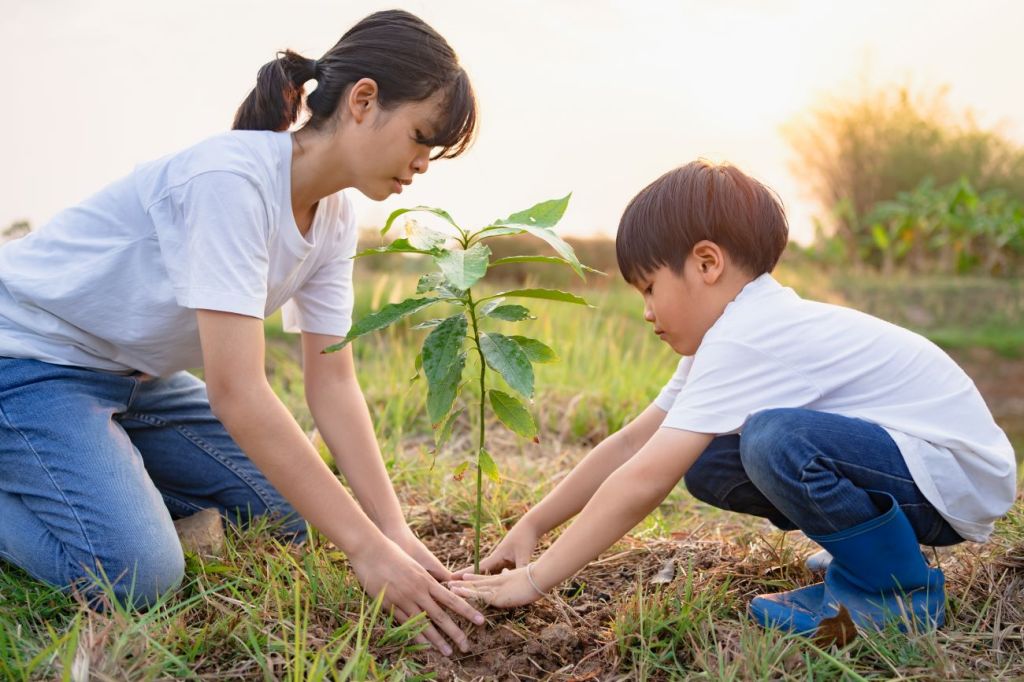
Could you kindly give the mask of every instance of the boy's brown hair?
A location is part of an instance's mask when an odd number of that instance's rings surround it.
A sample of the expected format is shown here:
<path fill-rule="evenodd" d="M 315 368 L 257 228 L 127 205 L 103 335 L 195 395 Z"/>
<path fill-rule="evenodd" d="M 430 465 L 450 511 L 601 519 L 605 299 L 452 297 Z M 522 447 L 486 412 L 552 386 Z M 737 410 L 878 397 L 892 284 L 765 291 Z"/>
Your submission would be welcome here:
<path fill-rule="evenodd" d="M 666 265 L 678 274 L 695 244 L 702 240 L 710 240 L 723 248 L 734 262 L 755 277 L 773 270 L 788 241 L 788 225 L 781 199 L 767 187 L 730 164 L 717 164 L 700 159 L 666 173 L 638 193 L 626 208 L 620 221 L 616 238 L 616 253 L 620 271 L 627 282 L 634 283 L 658 268 Z"/>

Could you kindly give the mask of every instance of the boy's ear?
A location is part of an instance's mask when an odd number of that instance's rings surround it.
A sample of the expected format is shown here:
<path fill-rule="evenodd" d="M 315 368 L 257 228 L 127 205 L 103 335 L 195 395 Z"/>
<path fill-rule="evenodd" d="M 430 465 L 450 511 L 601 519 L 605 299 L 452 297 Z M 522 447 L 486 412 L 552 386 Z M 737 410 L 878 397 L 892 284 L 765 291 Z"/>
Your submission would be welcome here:
<path fill-rule="evenodd" d="M 378 97 L 379 91 L 377 83 L 372 78 L 362 78 L 350 87 L 346 100 L 347 107 L 354 121 L 360 124 L 378 104 Z"/>
<path fill-rule="evenodd" d="M 693 258 L 699 274 L 706 284 L 715 284 L 723 274 L 725 267 L 725 261 L 724 252 L 718 244 L 709 240 L 701 240 L 695 244 L 691 252 Z"/>

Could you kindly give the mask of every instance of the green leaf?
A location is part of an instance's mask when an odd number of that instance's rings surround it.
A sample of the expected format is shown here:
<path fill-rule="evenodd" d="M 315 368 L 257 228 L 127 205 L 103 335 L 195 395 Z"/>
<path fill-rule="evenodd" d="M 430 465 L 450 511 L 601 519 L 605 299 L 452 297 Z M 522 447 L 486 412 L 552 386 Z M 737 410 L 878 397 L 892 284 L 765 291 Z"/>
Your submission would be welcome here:
<path fill-rule="evenodd" d="M 532 288 L 527 289 L 522 289 L 505 291 L 480 299 L 481 302 L 495 298 L 502 297 L 521 297 L 542 299 L 560 301 L 593 307 L 582 298 L 567 292 L 552 289 Z"/>
<path fill-rule="evenodd" d="M 415 370 L 414 375 L 410 377 L 409 382 L 412 383 L 416 381 L 420 378 L 420 374 L 422 367 L 423 359 L 423 355 L 422 351 L 416 355 L 414 364 Z"/>
<path fill-rule="evenodd" d="M 435 255 L 440 252 L 437 249 L 427 250 L 413 246 L 406 238 L 400 238 L 380 247 L 370 248 L 356 254 L 353 258 L 359 258 L 372 255 L 376 255 L 392 253 L 412 253 L 428 255 Z"/>
<path fill-rule="evenodd" d="M 521 255 L 500 258 L 495 260 L 490 263 L 490 268 L 497 265 L 530 262 L 535 262 L 557 264 L 572 265 L 569 261 L 563 258 L 555 256 L 531 255 Z M 581 266 L 584 271 L 604 276 L 608 274 L 588 266 L 581 263 Z"/>
<path fill-rule="evenodd" d="M 377 311 L 361 319 L 352 326 L 344 340 L 325 348 L 321 353 L 328 353 L 338 351 L 356 338 L 370 332 L 378 330 L 388 326 L 396 321 L 436 303 L 442 300 L 437 298 L 411 298 L 395 304 L 389 304 Z"/>
<path fill-rule="evenodd" d="M 504 335 L 492 332 L 480 335 L 480 348 L 488 365 L 502 376 L 511 388 L 527 397 L 532 397 L 534 386 L 534 375 L 532 366 L 526 353 L 515 341 Z"/>
<path fill-rule="evenodd" d="M 572 247 L 567 243 L 552 230 L 545 227 L 537 227 L 530 225 L 511 225 L 507 227 L 485 228 L 478 233 L 480 240 L 507 234 L 514 234 L 526 232 L 543 240 L 555 249 L 572 269 L 583 279 L 583 267 L 579 261 Z"/>
<path fill-rule="evenodd" d="M 535 339 L 522 336 L 515 335 L 509 337 L 517 343 L 524 351 L 531 362 L 536 363 L 549 363 L 558 360 L 557 355 L 554 350 L 545 344 Z"/>
<path fill-rule="evenodd" d="M 500 483 L 501 480 L 499 471 L 493 459 L 485 449 L 481 448 L 478 458 L 478 464 L 485 475 L 495 483 Z"/>
<path fill-rule="evenodd" d="M 425 339 L 422 347 L 423 365 L 424 372 L 429 383 L 433 385 L 445 379 L 449 373 L 452 366 L 457 361 L 465 339 L 468 323 L 464 314 L 460 313 L 446 319 L 431 332 Z"/>
<path fill-rule="evenodd" d="M 447 299 L 454 303 L 458 303 L 462 304 L 462 299 L 465 295 L 465 291 L 456 287 L 446 280 L 438 288 L 439 297 Z"/>
<path fill-rule="evenodd" d="M 890 241 L 889 236 L 881 224 L 876 223 L 871 226 L 871 232 L 877 246 L 883 251 L 888 249 L 890 245 Z"/>
<path fill-rule="evenodd" d="M 486 272 L 491 251 L 487 246 L 480 244 L 475 244 L 467 250 L 458 249 L 448 250 L 434 257 L 436 262 L 444 274 L 446 280 L 458 289 L 466 290 L 483 277 Z"/>
<path fill-rule="evenodd" d="M 480 311 L 482 315 L 487 315 L 493 310 L 504 302 L 504 298 L 493 298 L 488 300 L 480 307 Z"/>
<path fill-rule="evenodd" d="M 495 224 L 520 224 L 541 227 L 552 227 L 561 219 L 565 212 L 572 194 L 571 193 L 560 199 L 553 199 L 539 203 L 527 209 L 513 214 L 501 221 L 495 221 Z"/>
<path fill-rule="evenodd" d="M 469 465 L 469 461 L 464 461 L 455 468 L 453 472 L 453 476 L 454 480 L 458 481 L 462 481 L 465 473 Z"/>
<path fill-rule="evenodd" d="M 424 206 L 417 206 L 410 208 L 397 209 L 390 214 L 384 226 L 379 232 L 383 237 L 391 228 L 395 220 L 402 215 L 411 212 L 427 212 L 442 218 L 456 228 L 461 233 L 465 232 L 458 226 L 447 212 L 441 209 Z"/>
<path fill-rule="evenodd" d="M 439 430 L 437 430 L 435 437 L 435 452 L 440 450 L 450 439 L 455 421 L 462 413 L 465 409 L 461 408 L 450 413 Z"/>
<path fill-rule="evenodd" d="M 486 313 L 487 316 L 506 321 L 515 322 L 530 319 L 535 319 L 527 308 L 523 306 L 515 304 L 507 304 L 505 305 L 498 305 Z"/>
<path fill-rule="evenodd" d="M 447 235 L 429 228 L 421 225 L 414 220 L 410 220 L 406 225 L 406 237 L 410 245 L 415 248 L 423 249 L 427 251 L 433 252 L 442 248 L 447 240 Z"/>
<path fill-rule="evenodd" d="M 487 391 L 492 408 L 502 423 L 518 435 L 525 438 L 535 438 L 537 434 L 537 427 L 535 422 L 528 410 L 516 397 L 494 389 Z"/>
<path fill-rule="evenodd" d="M 427 409 L 431 425 L 436 426 L 450 411 L 458 394 L 462 373 L 466 363 L 466 353 L 461 353 L 442 379 L 433 383 L 428 382 Z"/>
<path fill-rule="evenodd" d="M 416 294 L 423 294 L 435 290 L 442 285 L 444 281 L 443 274 L 436 272 L 421 275 L 417 283 Z"/>

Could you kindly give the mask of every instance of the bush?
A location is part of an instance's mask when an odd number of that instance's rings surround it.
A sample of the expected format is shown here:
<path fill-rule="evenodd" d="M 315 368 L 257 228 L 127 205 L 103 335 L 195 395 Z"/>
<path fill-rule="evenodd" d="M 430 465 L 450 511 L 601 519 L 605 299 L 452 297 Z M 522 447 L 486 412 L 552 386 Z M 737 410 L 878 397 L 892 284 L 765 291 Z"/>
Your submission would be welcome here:
<path fill-rule="evenodd" d="M 794 171 L 807 182 L 812 194 L 828 212 L 828 222 L 818 224 L 818 241 L 813 252 L 818 258 L 886 269 L 905 264 L 917 271 L 954 273 L 975 271 L 1008 274 L 1019 268 L 1021 257 L 1020 209 L 1024 200 L 1024 150 L 997 133 L 980 129 L 969 114 L 952 116 L 945 104 L 945 90 L 930 96 L 915 96 L 905 88 L 897 90 L 879 89 L 854 98 L 832 100 L 789 126 L 785 132 L 795 151 Z"/>

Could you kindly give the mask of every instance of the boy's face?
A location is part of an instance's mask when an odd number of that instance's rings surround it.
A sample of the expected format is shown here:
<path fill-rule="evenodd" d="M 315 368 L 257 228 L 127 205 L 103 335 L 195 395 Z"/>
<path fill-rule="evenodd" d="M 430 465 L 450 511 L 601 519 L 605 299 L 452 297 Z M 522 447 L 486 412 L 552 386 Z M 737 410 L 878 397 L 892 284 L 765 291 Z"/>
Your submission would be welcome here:
<path fill-rule="evenodd" d="M 694 355 L 706 333 L 722 314 L 726 305 L 733 300 L 749 279 L 725 276 L 723 254 L 715 247 L 718 252 L 709 258 L 697 253 L 689 255 L 680 274 L 665 265 L 647 274 L 633 285 L 644 298 L 644 319 L 653 324 L 654 332 L 676 352 L 681 355 Z"/>

